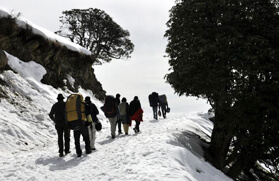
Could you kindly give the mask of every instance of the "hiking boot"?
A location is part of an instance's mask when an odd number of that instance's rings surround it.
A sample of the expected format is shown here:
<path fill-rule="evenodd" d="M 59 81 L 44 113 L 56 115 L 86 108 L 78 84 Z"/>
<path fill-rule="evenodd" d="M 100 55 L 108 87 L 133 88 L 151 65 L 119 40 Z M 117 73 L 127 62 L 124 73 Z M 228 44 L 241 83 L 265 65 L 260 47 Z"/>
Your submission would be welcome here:
<path fill-rule="evenodd" d="M 115 135 L 112 135 L 112 139 L 115 139 Z"/>
<path fill-rule="evenodd" d="M 65 154 L 66 155 L 72 152 L 70 151 L 66 151 Z"/>
<path fill-rule="evenodd" d="M 78 156 L 76 157 L 81 157 L 82 154 L 80 153 L 76 155 Z"/>
<path fill-rule="evenodd" d="M 138 133 L 139 131 L 140 130 L 136 128 L 132 129 L 136 132 L 134 133 Z"/>
<path fill-rule="evenodd" d="M 125 133 L 125 135 L 128 135 L 128 133 Z"/>
<path fill-rule="evenodd" d="M 96 150 L 95 146 L 93 149 L 92 147 L 92 150 Z"/>
<path fill-rule="evenodd" d="M 93 152 L 90 150 L 85 152 L 87 153 L 85 154 L 91 154 Z"/>
<path fill-rule="evenodd" d="M 59 157 L 63 157 L 64 155 L 65 154 L 61 153 L 60 152 Z"/>
<path fill-rule="evenodd" d="M 119 135 L 124 133 L 120 132 L 122 131 L 118 132 Z"/>

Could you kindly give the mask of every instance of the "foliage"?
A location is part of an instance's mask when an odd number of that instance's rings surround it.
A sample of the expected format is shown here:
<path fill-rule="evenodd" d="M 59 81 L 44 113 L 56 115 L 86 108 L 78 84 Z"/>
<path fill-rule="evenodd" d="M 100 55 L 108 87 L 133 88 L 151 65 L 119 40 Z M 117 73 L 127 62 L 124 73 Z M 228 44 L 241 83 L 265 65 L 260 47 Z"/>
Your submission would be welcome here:
<path fill-rule="evenodd" d="M 130 34 L 127 30 L 123 30 L 117 23 L 113 21 L 111 17 L 103 11 L 98 9 L 88 8 L 90 9 L 74 9 L 67 11 L 62 12 L 64 16 L 60 16 L 60 21 L 62 25 L 56 33 L 60 35 L 68 38 L 72 41 L 86 48 L 91 51 L 93 55 L 98 61 L 100 64 L 102 61 L 109 62 L 113 59 L 129 58 L 131 53 L 133 52 L 134 46 L 128 38 Z"/>
<path fill-rule="evenodd" d="M 178 0 L 170 12 L 170 18 L 167 24 L 168 28 L 165 35 L 169 39 L 166 51 L 169 57 L 170 73 L 166 75 L 166 79 L 179 95 L 194 96 L 208 99 L 215 112 L 214 126 L 211 143 L 211 154 L 218 160 L 212 161 L 215 166 L 221 169 L 229 167 L 228 175 L 235 178 L 243 171 L 248 170 L 254 166 L 256 162 L 264 163 L 278 175 L 279 124 L 278 120 L 279 116 L 279 31 L 278 1 L 261 0 Z"/>

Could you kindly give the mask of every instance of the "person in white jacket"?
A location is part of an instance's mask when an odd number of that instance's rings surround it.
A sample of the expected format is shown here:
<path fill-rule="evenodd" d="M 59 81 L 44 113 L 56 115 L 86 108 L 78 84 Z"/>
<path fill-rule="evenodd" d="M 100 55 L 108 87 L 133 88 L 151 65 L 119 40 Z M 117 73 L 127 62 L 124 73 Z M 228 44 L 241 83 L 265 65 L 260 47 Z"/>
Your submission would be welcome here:
<path fill-rule="evenodd" d="M 128 135 L 129 127 L 131 123 L 129 117 L 129 104 L 128 104 L 126 99 L 127 98 L 123 97 L 120 104 L 119 105 L 119 110 L 121 118 L 121 121 L 123 125 L 123 130 L 124 128 L 125 135 Z"/>

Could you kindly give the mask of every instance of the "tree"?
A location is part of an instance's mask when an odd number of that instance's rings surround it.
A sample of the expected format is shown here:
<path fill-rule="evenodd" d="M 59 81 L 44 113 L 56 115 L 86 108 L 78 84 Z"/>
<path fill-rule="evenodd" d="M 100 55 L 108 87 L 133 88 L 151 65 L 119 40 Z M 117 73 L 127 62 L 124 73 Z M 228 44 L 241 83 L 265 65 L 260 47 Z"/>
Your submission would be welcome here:
<path fill-rule="evenodd" d="M 169 57 L 170 73 L 166 75 L 167 81 L 179 95 L 194 96 L 207 99 L 215 112 L 214 126 L 211 137 L 210 147 L 208 151 L 207 158 L 214 166 L 222 170 L 229 168 L 226 173 L 233 178 L 238 177 L 241 172 L 245 172 L 251 168 L 255 168 L 255 164 L 259 162 L 264 163 L 278 174 L 278 156 L 279 114 L 279 32 L 278 0 L 177 0 L 175 5 L 170 12 L 170 18 L 167 23 L 168 29 L 165 34 L 168 40 L 166 51 Z"/>
<path fill-rule="evenodd" d="M 133 52 L 134 46 L 128 38 L 130 34 L 127 30 L 123 30 L 117 23 L 113 21 L 111 17 L 103 11 L 98 9 L 88 8 L 90 9 L 74 9 L 67 11 L 62 12 L 63 16 L 60 17 L 60 21 L 62 24 L 59 31 L 55 32 L 60 35 L 69 38 L 73 42 L 78 44 L 86 48 L 91 51 L 93 55 L 100 64 L 102 61 L 109 62 L 113 59 L 129 58 L 131 53 Z"/>

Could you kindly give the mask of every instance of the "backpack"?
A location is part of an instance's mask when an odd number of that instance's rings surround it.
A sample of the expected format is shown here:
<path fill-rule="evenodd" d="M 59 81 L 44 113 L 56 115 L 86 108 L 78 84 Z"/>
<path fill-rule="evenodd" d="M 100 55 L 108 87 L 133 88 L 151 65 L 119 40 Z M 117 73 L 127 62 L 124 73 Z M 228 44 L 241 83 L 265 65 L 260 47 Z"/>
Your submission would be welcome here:
<path fill-rule="evenodd" d="M 151 107 L 157 106 L 158 102 L 158 93 L 153 92 L 153 93 L 148 96 L 149 100 L 149 103 Z"/>
<path fill-rule="evenodd" d="M 66 118 L 68 125 L 69 128 L 73 130 L 79 130 L 80 128 L 80 126 L 85 125 L 86 120 L 85 107 L 85 103 L 81 94 L 72 94 L 67 98 L 66 105 L 66 109 L 65 107 L 66 113 Z"/>
<path fill-rule="evenodd" d="M 106 117 L 108 118 L 112 118 L 116 116 L 117 114 L 116 105 L 116 101 L 114 97 L 112 96 L 106 96 L 104 105 L 103 110 L 104 112 Z"/>
<path fill-rule="evenodd" d="M 167 98 L 165 94 L 163 95 L 161 95 L 159 96 L 159 100 L 160 104 L 165 105 L 167 105 Z"/>

